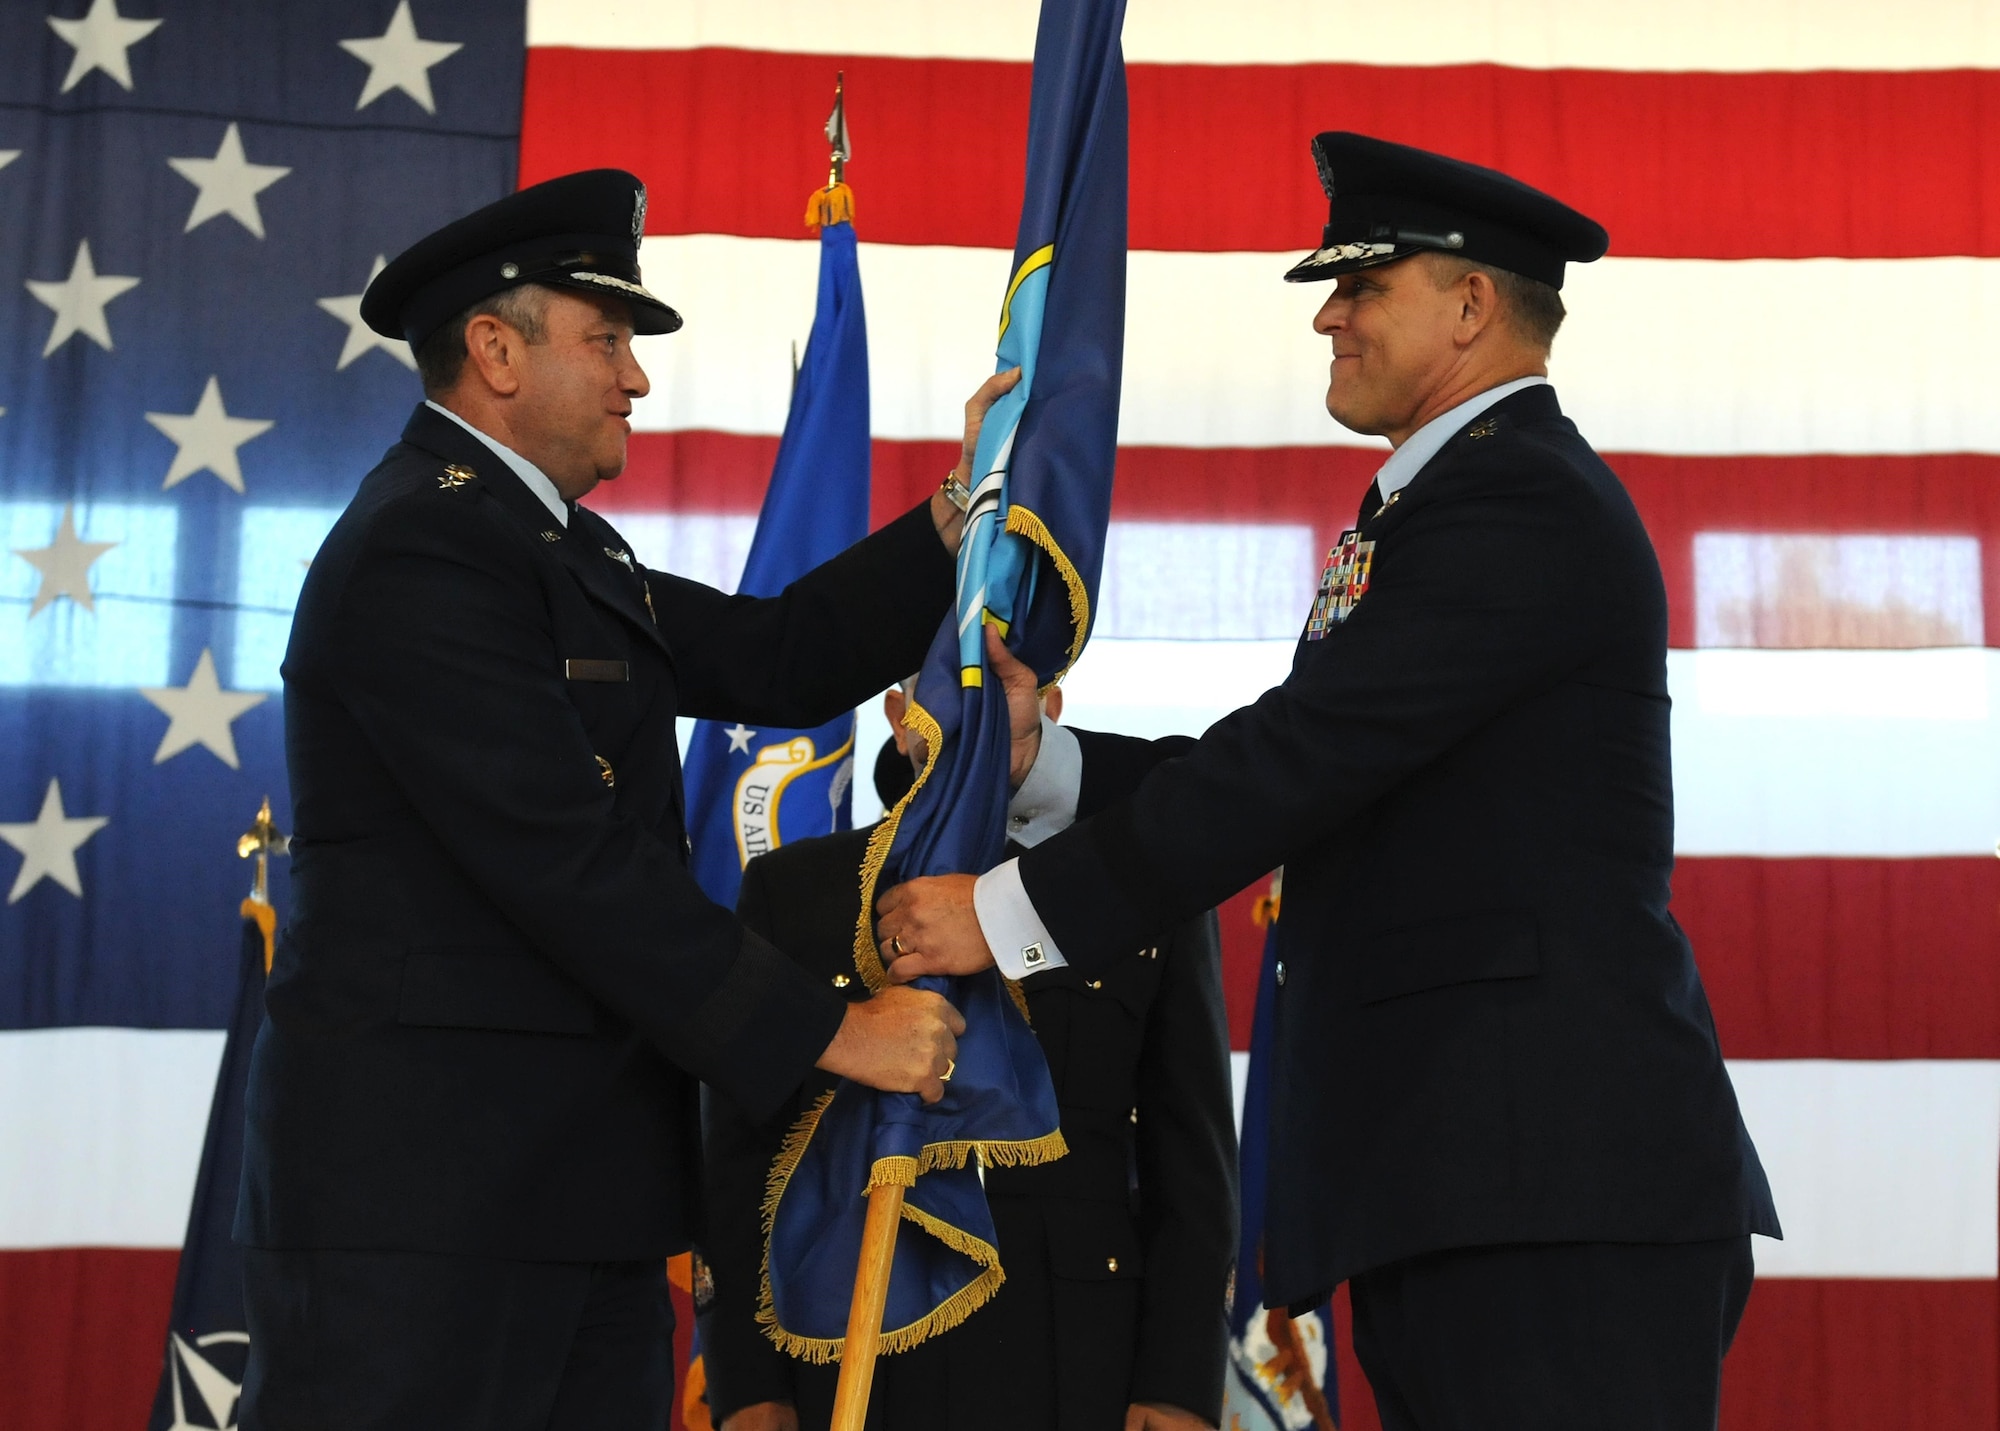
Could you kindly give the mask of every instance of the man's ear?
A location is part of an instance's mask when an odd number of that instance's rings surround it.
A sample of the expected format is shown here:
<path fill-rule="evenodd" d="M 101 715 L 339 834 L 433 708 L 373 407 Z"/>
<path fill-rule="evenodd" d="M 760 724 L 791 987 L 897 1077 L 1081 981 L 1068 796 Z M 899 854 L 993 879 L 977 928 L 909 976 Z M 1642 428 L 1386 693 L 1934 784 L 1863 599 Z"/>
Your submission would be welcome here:
<path fill-rule="evenodd" d="M 1049 688 L 1042 698 L 1042 713 L 1052 722 L 1059 723 L 1064 702 L 1063 689 L 1059 684 Z"/>
<path fill-rule="evenodd" d="M 909 733 L 903 724 L 903 718 L 907 705 L 907 699 L 900 687 L 892 687 L 884 694 L 884 711 L 889 723 L 893 739 L 899 752 L 907 756 Z"/>
<path fill-rule="evenodd" d="M 1469 342 L 1495 322 L 1502 299 L 1490 275 L 1475 269 L 1466 273 L 1460 282 L 1461 306 L 1459 325 L 1464 341 Z"/>
<path fill-rule="evenodd" d="M 468 356 L 467 362 L 490 390 L 499 395 L 511 396 L 518 391 L 521 382 L 518 365 L 523 340 L 518 332 L 502 320 L 492 314 L 478 314 L 468 321 L 464 336 Z"/>

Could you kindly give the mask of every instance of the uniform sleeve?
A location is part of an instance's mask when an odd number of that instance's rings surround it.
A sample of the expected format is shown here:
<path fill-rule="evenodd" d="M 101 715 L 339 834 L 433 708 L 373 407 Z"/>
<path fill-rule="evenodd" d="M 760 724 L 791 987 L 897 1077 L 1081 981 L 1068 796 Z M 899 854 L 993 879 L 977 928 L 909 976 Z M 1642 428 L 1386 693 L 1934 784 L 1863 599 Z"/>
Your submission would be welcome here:
<path fill-rule="evenodd" d="M 1238 1243 L 1237 1145 L 1216 915 L 1211 911 L 1179 928 L 1163 950 L 1161 984 L 1150 1011 L 1136 1079 L 1139 1096 L 1136 1147 L 1146 1268 L 1132 1400 L 1176 1405 L 1219 1425 L 1228 1347 L 1226 1293 Z"/>
<path fill-rule="evenodd" d="M 1283 684 L 1216 723 L 1185 753 L 1157 764 L 1130 795 L 1022 856 L 1020 875 L 1038 913 L 1072 966 L 1092 970 L 1224 898 L 1334 832 L 1390 788 L 1435 759 L 1495 714 L 1554 684 L 1589 660 L 1610 630 L 1595 563 L 1602 560 L 1578 498 L 1565 497 L 1552 476 L 1523 473 L 1410 512 L 1376 550 L 1372 585 L 1344 623 L 1331 627 Z"/>
<path fill-rule="evenodd" d="M 761 1215 L 767 1174 L 781 1147 L 794 1104 L 789 1098 L 776 1113 L 759 1120 L 746 1114 L 729 1098 L 707 1089 L 703 1102 L 705 1198 L 707 1213 L 703 1250 L 714 1277 L 714 1299 L 698 1317 L 711 1419 L 718 1426 L 734 1411 L 759 1402 L 793 1402 L 791 1362 L 762 1332 L 756 1320 L 762 1284 L 764 1248 Z M 744 872 L 736 911 L 747 929 L 768 940 L 775 937 L 760 860 L 749 863 Z"/>
<path fill-rule="evenodd" d="M 675 1063 L 760 1113 L 768 1113 L 795 1088 L 830 1042 L 844 1015 L 843 1002 L 704 896 L 678 858 L 644 823 L 619 811 L 563 682 L 548 611 L 530 552 L 463 502 L 418 493 L 381 510 L 345 584 L 329 656 L 333 687 L 425 827 L 467 877 L 542 954 L 649 1037 Z"/>
<path fill-rule="evenodd" d="M 834 719 L 917 669 L 953 598 L 955 565 L 936 532 L 927 502 L 802 576 L 774 598 L 733 597 L 697 583 L 652 570 L 644 571 L 662 631 L 674 653 L 681 715 L 806 728 Z"/>

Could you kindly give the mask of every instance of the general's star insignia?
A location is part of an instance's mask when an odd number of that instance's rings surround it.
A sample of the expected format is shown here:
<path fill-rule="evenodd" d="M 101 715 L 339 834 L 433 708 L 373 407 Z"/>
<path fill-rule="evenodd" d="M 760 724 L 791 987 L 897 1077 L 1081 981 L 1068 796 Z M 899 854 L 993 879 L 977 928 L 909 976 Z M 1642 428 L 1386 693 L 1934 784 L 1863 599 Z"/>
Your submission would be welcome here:
<path fill-rule="evenodd" d="M 441 490 L 455 490 L 476 479 L 476 474 L 474 470 L 458 464 L 453 464 L 445 467 L 440 477 L 439 484 Z"/>
<path fill-rule="evenodd" d="M 1488 417 L 1467 430 L 1466 436 L 1473 439 L 1483 439 L 1497 434 L 1500 427 L 1499 419 L 1495 417 Z"/>

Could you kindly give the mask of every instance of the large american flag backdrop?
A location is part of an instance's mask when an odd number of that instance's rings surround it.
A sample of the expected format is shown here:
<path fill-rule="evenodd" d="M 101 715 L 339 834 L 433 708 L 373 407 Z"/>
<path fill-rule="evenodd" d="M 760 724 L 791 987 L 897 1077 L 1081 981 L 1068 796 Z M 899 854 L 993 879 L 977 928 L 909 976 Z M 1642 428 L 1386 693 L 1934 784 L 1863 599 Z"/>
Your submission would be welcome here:
<path fill-rule="evenodd" d="M 1128 18 L 1132 135 L 1130 292 L 1121 460 L 1096 640 L 1068 683 L 1071 720 L 1140 733 L 1195 730 L 1281 675 L 1322 553 L 1382 456 L 1323 415 L 1326 346 L 1308 327 L 1321 293 L 1277 281 L 1324 217 L 1305 142 L 1317 129 L 1354 128 L 1507 168 L 1606 222 L 1613 256 L 1572 272 L 1552 372 L 1567 409 L 1624 478 L 1651 530 L 1670 586 L 1678 833 L 1675 911 L 1691 934 L 1789 1240 L 1757 1243 L 1759 1279 L 1726 1379 L 1726 1428 L 2000 1426 L 2000 662 L 2000 263 L 2000 20 L 1989 2 L 1440 0 L 1421 6 L 1146 0 Z M 0 884 L 0 1425 L 136 1428 L 148 1406 L 233 976 L 239 867 L 229 847 L 267 791 L 285 822 L 277 661 L 304 560 L 418 393 L 405 353 L 358 327 L 352 305 L 379 255 L 519 182 L 604 162 L 634 168 L 651 186 L 645 272 L 689 323 L 642 350 L 653 379 L 627 475 L 593 497 L 652 563 L 730 586 L 741 566 L 786 409 L 792 348 L 811 322 L 817 250 L 798 224 L 836 71 L 846 72 L 871 342 L 876 520 L 917 501 L 950 462 L 964 397 L 987 370 L 1021 187 L 1034 3 L 940 6 L 924 0 L 540 0 L 520 10 L 471 0 L 16 0 L 0 16 Z M 1257 938 L 1243 900 L 1224 912 L 1236 1044 L 1247 1043 Z M 1374 1424 L 1350 1366 L 1344 1425 Z"/>

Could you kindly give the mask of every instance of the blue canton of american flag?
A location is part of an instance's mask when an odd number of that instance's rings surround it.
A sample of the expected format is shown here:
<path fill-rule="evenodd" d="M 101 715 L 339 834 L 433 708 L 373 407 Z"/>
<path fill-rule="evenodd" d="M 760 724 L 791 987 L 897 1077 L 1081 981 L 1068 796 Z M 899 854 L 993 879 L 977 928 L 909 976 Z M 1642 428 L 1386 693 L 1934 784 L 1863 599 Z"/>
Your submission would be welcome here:
<path fill-rule="evenodd" d="M 12 0 L 0 9 L 0 495 L 0 1168 L 0 1302 L 39 1279 L 71 1280 L 59 1304 L 86 1321 L 92 1296 L 160 1302 L 146 1250 L 180 1246 L 204 1119 L 238 982 L 238 905 L 251 873 L 231 851 L 266 794 L 288 828 L 279 666 L 304 568 L 360 478 L 393 442 L 419 393 L 410 351 L 361 325 L 358 296 L 387 255 L 514 188 L 525 55 L 523 7 L 456 0 Z M 233 1389 L 218 1381 L 175 1414 L 178 1425 L 231 1425 Z M 108 1249 L 98 1260 L 48 1261 L 76 1249 Z M 276 861 L 274 899 L 285 907 L 282 861 Z"/>

